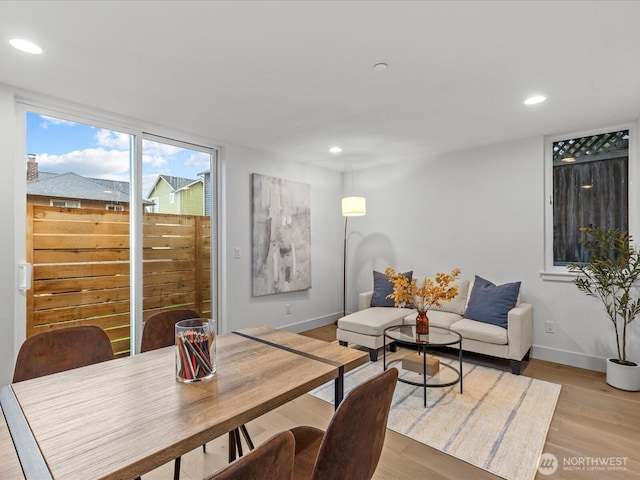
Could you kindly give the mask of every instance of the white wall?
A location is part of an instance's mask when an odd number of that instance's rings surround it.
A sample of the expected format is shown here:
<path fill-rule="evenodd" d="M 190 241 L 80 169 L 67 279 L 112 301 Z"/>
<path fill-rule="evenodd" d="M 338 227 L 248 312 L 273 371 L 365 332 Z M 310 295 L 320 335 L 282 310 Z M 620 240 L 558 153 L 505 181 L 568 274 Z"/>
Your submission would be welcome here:
<path fill-rule="evenodd" d="M 351 276 L 358 291 L 370 290 L 372 286 L 372 269 L 383 271 L 388 265 L 402 271 L 410 270 L 425 275 L 460 267 L 464 278 L 472 279 L 476 274 L 494 282 L 522 281 L 521 298 L 534 306 L 534 357 L 599 370 L 604 368 L 603 358 L 615 355 L 615 338 L 600 306 L 580 292 L 572 283 L 543 281 L 540 276 L 544 258 L 543 138 L 535 138 L 445 155 L 415 163 L 399 163 L 395 166 L 365 170 L 359 173 L 363 193 L 367 198 L 367 213 L 350 236 Z M 629 351 L 632 360 L 640 360 L 638 335 L 640 321 L 635 321 L 632 334 L 635 344 Z M 545 320 L 555 321 L 556 334 L 545 333 Z M 349 310 L 357 308 L 356 297 L 349 295 Z"/>
<path fill-rule="evenodd" d="M 226 190 L 226 272 L 227 278 L 226 313 L 227 331 L 254 325 L 266 324 L 275 327 L 285 327 L 293 331 L 299 331 L 331 323 L 342 308 L 342 255 L 342 218 L 340 214 L 341 176 L 338 172 L 312 167 L 290 159 L 273 158 L 262 152 L 235 146 L 225 148 Z M 311 204 L 312 280 L 312 286 L 310 290 L 259 297 L 251 297 L 251 176 L 252 172 L 310 184 Z M 234 259 L 234 250 L 237 246 L 241 250 L 241 259 Z M 291 304 L 291 314 L 284 313 L 286 304 Z"/>

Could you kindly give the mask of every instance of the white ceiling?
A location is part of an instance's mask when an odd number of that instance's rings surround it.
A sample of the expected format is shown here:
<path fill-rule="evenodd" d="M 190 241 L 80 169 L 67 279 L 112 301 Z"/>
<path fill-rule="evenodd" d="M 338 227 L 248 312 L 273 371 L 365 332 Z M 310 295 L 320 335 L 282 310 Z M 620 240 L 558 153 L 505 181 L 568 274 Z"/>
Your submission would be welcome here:
<path fill-rule="evenodd" d="M 617 124 L 640 118 L 640 2 L 592 1 L 403 2 L 399 1 L 68 1 L 1 1 L 0 6 L 0 83 L 128 116 L 225 143 L 244 145 L 333 168 L 356 168 L 399 159 L 423 158 L 437 153 L 546 134 L 556 134 Z M 29 38 L 45 48 L 44 55 L 32 56 L 18 52 L 6 43 L 13 37 Z M 522 101 L 535 92 L 548 96 L 546 103 L 527 108 Z M 378 73 L 371 68 L 377 62 L 387 62 L 390 69 Z M 342 145 L 342 155 L 329 154 L 328 147 Z"/>

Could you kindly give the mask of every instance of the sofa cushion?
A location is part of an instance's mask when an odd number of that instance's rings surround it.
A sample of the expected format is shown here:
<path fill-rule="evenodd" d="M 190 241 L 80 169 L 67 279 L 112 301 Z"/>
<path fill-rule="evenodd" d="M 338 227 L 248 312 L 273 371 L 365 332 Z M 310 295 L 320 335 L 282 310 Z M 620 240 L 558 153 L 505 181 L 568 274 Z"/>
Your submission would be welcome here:
<path fill-rule="evenodd" d="M 338 328 L 363 334 L 377 336 L 383 334 L 385 328 L 396 325 L 402 324 L 403 318 L 416 310 L 405 308 L 372 307 L 367 309 L 352 313 L 338 320 Z"/>
<path fill-rule="evenodd" d="M 427 313 L 429 320 L 429 325 L 446 329 L 450 329 L 450 326 L 454 323 L 460 321 L 463 317 L 459 314 L 443 311 L 435 311 L 431 308 Z M 417 311 L 411 314 L 404 317 L 404 324 L 416 324 Z"/>
<path fill-rule="evenodd" d="M 464 314 L 465 318 L 496 325 L 503 328 L 507 328 L 508 320 L 508 312 L 516 305 L 518 297 L 521 282 L 508 283 L 500 285 L 496 285 L 489 281 L 476 275 L 466 310 Z"/>
<path fill-rule="evenodd" d="M 395 303 L 393 299 L 386 297 L 393 293 L 393 283 L 389 282 L 387 275 L 384 273 L 373 271 L 373 281 L 374 285 L 373 296 L 371 302 L 371 307 L 395 307 Z M 407 277 L 411 282 L 413 271 L 403 273 L 403 275 Z"/>
<path fill-rule="evenodd" d="M 464 315 L 467 303 L 470 281 L 458 279 L 452 284 L 458 286 L 458 295 L 450 301 L 441 301 L 441 307 L 432 306 L 429 311 L 438 311 L 449 312 L 461 315 Z"/>
<path fill-rule="evenodd" d="M 457 332 L 465 339 L 474 340 L 486 343 L 501 345 L 508 345 L 507 329 L 499 326 L 483 322 L 473 320 L 466 318 L 464 318 L 451 325 L 450 330 Z"/>

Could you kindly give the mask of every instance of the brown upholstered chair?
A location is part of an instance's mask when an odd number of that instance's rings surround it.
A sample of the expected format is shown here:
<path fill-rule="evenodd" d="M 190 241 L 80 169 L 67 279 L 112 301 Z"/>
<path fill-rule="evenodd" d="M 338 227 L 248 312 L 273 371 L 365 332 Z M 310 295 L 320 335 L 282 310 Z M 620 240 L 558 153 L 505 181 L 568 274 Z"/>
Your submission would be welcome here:
<path fill-rule="evenodd" d="M 313 427 L 297 427 L 291 430 L 295 437 L 294 480 L 369 480 L 373 475 L 380 457 L 386 432 L 386 425 L 394 390 L 397 382 L 398 372 L 395 368 L 391 368 L 356 387 L 348 394 L 335 412 L 326 432 Z"/>
<path fill-rule="evenodd" d="M 179 321 L 188 319 L 201 318 L 201 316 L 197 311 L 189 309 L 175 309 L 157 313 L 148 318 L 144 326 L 141 343 L 141 352 L 144 352 L 175 345 L 175 324 Z"/>
<path fill-rule="evenodd" d="M 294 437 L 291 432 L 285 431 L 274 436 L 250 452 L 231 463 L 226 467 L 213 475 L 206 478 L 205 480 L 292 480 L 295 446 Z"/>
<path fill-rule="evenodd" d="M 16 362 L 13 379 L 14 383 L 114 359 L 114 354 L 109 338 L 104 330 L 96 326 L 85 325 L 87 326 L 74 326 L 41 332 L 26 339 L 20 348 Z"/>

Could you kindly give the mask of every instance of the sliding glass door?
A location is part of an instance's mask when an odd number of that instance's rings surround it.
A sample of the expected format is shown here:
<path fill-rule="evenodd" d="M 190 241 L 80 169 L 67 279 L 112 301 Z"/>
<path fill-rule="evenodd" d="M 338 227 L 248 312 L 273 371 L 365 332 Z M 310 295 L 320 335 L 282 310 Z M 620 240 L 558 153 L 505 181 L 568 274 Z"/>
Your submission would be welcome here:
<path fill-rule="evenodd" d="M 117 356 L 127 355 L 138 348 L 143 321 L 153 313 L 171 308 L 192 308 L 207 316 L 215 316 L 215 278 L 216 252 L 214 212 L 216 150 L 150 136 L 135 130 L 114 128 L 26 109 L 26 220 L 25 257 L 32 270 L 32 281 L 26 293 L 26 337 L 45 330 L 85 324 L 99 325 L 108 333 Z"/>

